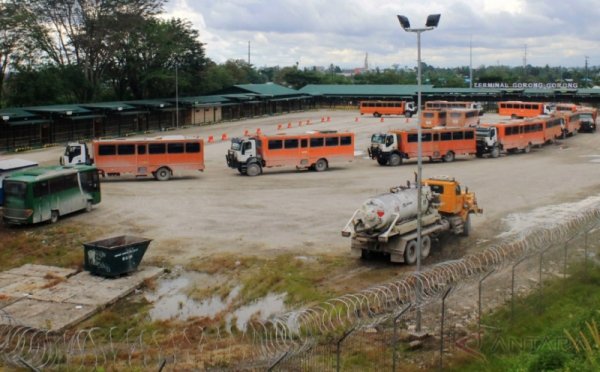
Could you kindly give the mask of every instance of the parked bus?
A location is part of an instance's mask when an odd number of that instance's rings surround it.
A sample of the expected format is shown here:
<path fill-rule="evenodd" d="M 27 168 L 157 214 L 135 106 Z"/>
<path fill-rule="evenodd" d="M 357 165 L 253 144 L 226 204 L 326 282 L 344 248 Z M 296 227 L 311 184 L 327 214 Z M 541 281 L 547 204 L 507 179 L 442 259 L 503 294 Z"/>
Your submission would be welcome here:
<path fill-rule="evenodd" d="M 454 108 L 461 109 L 467 109 L 476 110 L 479 116 L 484 114 L 483 108 L 480 103 L 471 101 L 456 101 L 436 100 L 431 101 L 427 101 L 425 104 L 425 109 L 456 109 Z"/>
<path fill-rule="evenodd" d="M 577 111 L 578 106 L 572 103 L 557 103 L 554 108 L 555 111 L 560 112 L 568 111 L 569 112 L 573 112 Z"/>
<path fill-rule="evenodd" d="M 511 152 L 522 151 L 528 154 L 533 146 L 542 146 L 546 141 L 546 136 L 545 131 L 547 120 L 539 118 L 528 120 L 519 120 L 515 121 L 490 124 L 485 123 L 480 125 L 477 129 L 477 156 L 481 158 L 484 154 L 488 154 L 492 157 L 496 158 L 503 152 Z"/>
<path fill-rule="evenodd" d="M 267 136 L 263 135 L 231 139 L 231 146 L 226 156 L 227 165 L 231 168 L 237 169 L 241 174 L 252 176 L 260 175 L 264 168 L 287 166 L 294 166 L 298 169 L 309 169 L 317 171 L 325 171 L 331 162 L 350 161 L 354 160 L 354 134 L 350 132 L 321 131 L 295 135 L 275 135 Z"/>
<path fill-rule="evenodd" d="M 422 128 L 427 129 L 446 125 L 447 115 L 447 111 L 444 109 L 426 109 L 421 112 L 420 124 Z"/>
<path fill-rule="evenodd" d="M 578 110 L 579 116 L 579 132 L 586 132 L 590 133 L 596 131 L 596 122 L 598 110 L 592 107 L 581 106 Z"/>
<path fill-rule="evenodd" d="M 579 131 L 580 123 L 579 117 L 580 113 L 578 112 L 557 110 L 553 113 L 552 117 L 558 117 L 563 119 L 562 134 L 563 138 L 572 136 Z"/>
<path fill-rule="evenodd" d="M 548 103 L 536 102 L 510 101 L 503 102 L 498 102 L 498 114 L 502 116 L 509 116 L 512 118 L 520 118 L 535 117 L 541 115 L 547 115 L 551 114 L 554 109 L 552 105 Z"/>
<path fill-rule="evenodd" d="M 565 125 L 565 122 L 563 118 L 554 116 L 555 117 L 547 117 L 541 118 L 544 126 L 544 135 L 545 143 L 549 143 L 553 142 L 557 139 L 563 137 L 563 129 Z"/>
<path fill-rule="evenodd" d="M 433 129 L 423 129 L 421 137 L 422 147 L 422 156 L 430 159 L 428 160 L 441 160 L 447 162 L 451 162 L 459 155 L 475 155 L 477 150 L 474 128 L 435 128 Z M 402 164 L 404 159 L 418 158 L 418 129 L 412 129 L 410 130 L 393 130 L 387 133 L 377 133 L 372 135 L 371 144 L 368 150 L 369 155 L 372 159 L 376 159 L 380 165 L 387 165 L 396 166 Z"/>
<path fill-rule="evenodd" d="M 93 159 L 89 159 L 89 152 L 86 145 L 82 143 L 72 143 L 68 144 L 61 159 L 61 164 L 89 164 L 94 163 L 102 176 L 117 176 L 123 174 L 132 174 L 136 176 L 146 176 L 151 175 L 161 182 L 170 179 L 174 172 L 195 170 L 203 171 L 205 167 L 204 160 L 204 143 L 202 139 L 195 137 L 187 137 L 176 135 L 162 137 L 137 139 L 93 140 L 92 145 Z"/>
<path fill-rule="evenodd" d="M 479 111 L 472 109 L 458 109 L 456 108 L 447 110 L 446 119 L 446 127 L 476 127 L 479 123 Z"/>
<path fill-rule="evenodd" d="M 54 223 L 62 216 L 81 210 L 91 211 L 93 205 L 100 203 L 101 197 L 99 178 L 97 167 L 85 165 L 74 165 L 72 166 L 57 166 L 29 168 L 12 174 L 2 182 L 5 193 L 5 203 L 3 211 L 3 218 L 6 223 L 13 224 L 32 224 L 47 221 Z"/>
<path fill-rule="evenodd" d="M 4 198 L 4 194 L 2 184 L 3 179 L 9 176 L 10 174 L 23 169 L 33 167 L 39 164 L 36 162 L 23 159 L 7 159 L 5 160 L 0 160 L 0 206 L 4 205 L 3 204 Z"/>
<path fill-rule="evenodd" d="M 409 118 L 417 112 L 417 109 L 412 101 L 360 101 L 360 115 L 371 114 L 376 117 L 380 117 L 383 115 L 403 115 Z"/>

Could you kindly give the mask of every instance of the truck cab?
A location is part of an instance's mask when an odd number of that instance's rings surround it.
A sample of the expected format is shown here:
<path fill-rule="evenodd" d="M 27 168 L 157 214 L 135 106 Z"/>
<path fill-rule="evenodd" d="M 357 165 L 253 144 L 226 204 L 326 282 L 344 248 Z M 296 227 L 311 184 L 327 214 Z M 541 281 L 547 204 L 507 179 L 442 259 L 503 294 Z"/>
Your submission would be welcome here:
<path fill-rule="evenodd" d="M 390 164 L 391 165 L 399 165 L 402 161 L 402 157 L 397 153 L 398 147 L 398 136 L 394 133 L 374 133 L 371 138 L 371 144 L 368 149 L 368 153 L 371 158 L 377 160 L 380 165 Z"/>
<path fill-rule="evenodd" d="M 231 146 L 226 156 L 227 165 L 231 168 L 237 169 L 242 174 L 246 174 L 250 176 L 254 176 L 262 173 L 262 161 L 260 153 L 260 140 L 253 137 L 247 138 L 231 138 Z"/>
<path fill-rule="evenodd" d="M 500 155 L 501 148 L 500 143 L 498 136 L 498 130 L 493 126 L 479 126 L 476 130 L 477 157 L 481 157 L 485 154 L 490 154 L 491 157 L 496 158 Z"/>
<path fill-rule="evenodd" d="M 85 143 L 77 143 L 73 142 L 66 145 L 64 154 L 60 157 L 59 161 L 61 165 L 87 164 L 89 165 L 93 163 L 92 162 L 88 148 Z"/>

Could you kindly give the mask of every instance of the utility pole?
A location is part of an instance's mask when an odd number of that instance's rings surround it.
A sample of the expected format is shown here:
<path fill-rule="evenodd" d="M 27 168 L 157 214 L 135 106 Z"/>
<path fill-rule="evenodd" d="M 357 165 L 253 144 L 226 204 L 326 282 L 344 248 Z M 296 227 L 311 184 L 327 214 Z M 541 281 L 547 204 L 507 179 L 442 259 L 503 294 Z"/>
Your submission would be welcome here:
<path fill-rule="evenodd" d="M 473 78 L 472 59 L 472 37 L 471 35 L 470 42 L 470 59 L 469 70 L 470 74 L 469 79 L 469 88 L 473 88 Z"/>
<path fill-rule="evenodd" d="M 248 41 L 248 55 L 247 60 L 249 66 L 251 63 L 251 41 Z"/>
<path fill-rule="evenodd" d="M 589 56 L 585 56 L 585 87 L 589 86 L 588 85 L 589 80 L 588 71 L 588 62 Z"/>
<path fill-rule="evenodd" d="M 525 44 L 524 48 L 523 65 L 523 69 L 524 79 L 526 78 L 527 74 L 526 68 L 527 64 L 527 44 Z"/>

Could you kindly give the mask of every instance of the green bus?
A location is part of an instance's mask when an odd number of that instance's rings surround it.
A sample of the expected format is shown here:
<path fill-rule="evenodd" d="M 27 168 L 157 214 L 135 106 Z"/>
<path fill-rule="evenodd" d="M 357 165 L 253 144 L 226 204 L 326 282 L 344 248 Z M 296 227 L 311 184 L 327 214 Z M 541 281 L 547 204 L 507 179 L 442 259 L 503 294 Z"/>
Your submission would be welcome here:
<path fill-rule="evenodd" d="M 101 199 L 100 185 L 98 172 L 96 166 L 82 165 L 37 167 L 13 173 L 7 178 L 3 180 L 4 196 L 3 220 L 9 224 L 32 224 L 47 221 L 56 222 L 60 216 L 82 210 L 91 211 L 93 205 L 100 203 Z"/>

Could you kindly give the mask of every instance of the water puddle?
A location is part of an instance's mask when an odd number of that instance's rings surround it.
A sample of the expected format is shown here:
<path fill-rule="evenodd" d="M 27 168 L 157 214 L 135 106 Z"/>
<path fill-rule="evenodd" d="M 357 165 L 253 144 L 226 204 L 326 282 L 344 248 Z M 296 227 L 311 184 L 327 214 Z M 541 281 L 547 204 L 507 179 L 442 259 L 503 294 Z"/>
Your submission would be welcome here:
<path fill-rule="evenodd" d="M 235 303 L 243 286 L 235 286 L 225 298 L 216 295 L 202 300 L 196 300 L 189 297 L 188 293 L 198 286 L 210 286 L 226 280 L 225 278 L 203 273 L 181 271 L 173 277 L 160 280 L 154 290 L 146 292 L 143 296 L 154 305 L 148 313 L 153 320 L 176 320 L 185 321 L 192 318 L 206 318 L 213 319 L 223 312 L 228 312 L 225 317 L 228 330 L 233 326 L 240 330 L 245 330 L 248 322 L 252 319 L 265 320 L 275 314 L 282 314 L 285 310 L 285 300 L 286 294 L 270 294 L 252 303 L 235 308 Z"/>

